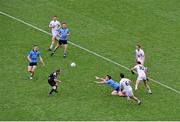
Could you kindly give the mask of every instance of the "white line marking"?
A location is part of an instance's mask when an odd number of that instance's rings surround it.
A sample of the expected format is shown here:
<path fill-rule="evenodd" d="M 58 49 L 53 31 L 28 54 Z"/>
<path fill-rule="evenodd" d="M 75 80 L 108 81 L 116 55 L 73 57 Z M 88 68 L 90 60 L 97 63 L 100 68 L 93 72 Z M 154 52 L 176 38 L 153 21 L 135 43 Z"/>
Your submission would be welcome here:
<path fill-rule="evenodd" d="M 81 46 L 69 41 L 69 43 L 76 47 L 77 47 L 87 52 L 89 52 L 89 53 L 101 58 L 116 65 L 121 67 L 127 70 L 131 70 L 129 68 L 121 64 L 114 61 L 99 54 L 97 54 L 97 53 L 87 49 L 83 47 L 81 47 Z M 8 14 L 1 11 L 0 10 L 0 14 L 1 14 L 8 17 L 13 19 L 24 24 L 33 28 L 42 32 L 46 34 L 50 35 L 52 34 L 35 26 L 33 26 L 33 25 L 26 22 L 22 20 Z M 180 94 L 180 91 L 177 90 L 162 83 L 151 78 L 148 79 L 164 87 L 177 93 Z"/>

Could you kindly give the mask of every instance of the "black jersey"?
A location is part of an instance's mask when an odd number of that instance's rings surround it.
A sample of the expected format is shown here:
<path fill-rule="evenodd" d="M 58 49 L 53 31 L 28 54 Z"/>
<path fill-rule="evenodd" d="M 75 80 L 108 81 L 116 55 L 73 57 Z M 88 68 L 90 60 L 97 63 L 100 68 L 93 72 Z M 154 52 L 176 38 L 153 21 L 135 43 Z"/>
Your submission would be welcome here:
<path fill-rule="evenodd" d="M 57 78 L 57 74 L 58 73 L 54 72 L 50 74 L 48 79 L 56 79 Z"/>

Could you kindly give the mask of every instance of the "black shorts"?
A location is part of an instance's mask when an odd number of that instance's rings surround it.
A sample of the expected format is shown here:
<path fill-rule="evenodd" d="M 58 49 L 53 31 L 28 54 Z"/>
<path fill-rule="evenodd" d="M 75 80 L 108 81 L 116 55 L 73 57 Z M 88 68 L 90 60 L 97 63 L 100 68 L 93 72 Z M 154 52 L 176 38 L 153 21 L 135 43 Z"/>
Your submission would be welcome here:
<path fill-rule="evenodd" d="M 48 81 L 49 85 L 54 86 L 56 85 L 56 81 L 55 83 L 54 79 L 48 79 Z"/>
<path fill-rule="evenodd" d="M 64 44 L 62 45 L 68 44 L 67 41 L 68 40 L 58 40 L 59 45 L 61 45 Z"/>
<path fill-rule="evenodd" d="M 115 89 L 118 93 L 120 91 L 119 87 L 118 87 Z"/>
<path fill-rule="evenodd" d="M 28 66 L 37 66 L 37 62 L 32 62 L 28 64 L 30 65 Z"/>

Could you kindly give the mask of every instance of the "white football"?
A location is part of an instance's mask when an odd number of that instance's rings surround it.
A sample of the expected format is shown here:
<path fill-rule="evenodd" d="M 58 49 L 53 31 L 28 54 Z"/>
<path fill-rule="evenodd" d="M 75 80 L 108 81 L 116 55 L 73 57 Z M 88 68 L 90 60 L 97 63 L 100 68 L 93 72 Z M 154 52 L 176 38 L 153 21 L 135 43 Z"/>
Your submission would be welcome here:
<path fill-rule="evenodd" d="M 71 67 L 76 67 L 76 65 L 73 61 L 71 64 Z"/>

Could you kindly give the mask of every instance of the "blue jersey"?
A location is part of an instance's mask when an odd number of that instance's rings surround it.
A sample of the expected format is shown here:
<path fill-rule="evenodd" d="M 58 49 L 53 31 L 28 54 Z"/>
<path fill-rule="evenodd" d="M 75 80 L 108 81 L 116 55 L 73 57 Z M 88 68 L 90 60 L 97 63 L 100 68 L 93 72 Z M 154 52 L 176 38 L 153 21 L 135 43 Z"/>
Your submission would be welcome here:
<path fill-rule="evenodd" d="M 58 30 L 58 31 L 60 35 L 60 40 L 67 40 L 68 39 L 68 35 L 66 35 L 70 33 L 70 32 L 68 28 L 62 28 Z"/>
<path fill-rule="evenodd" d="M 30 60 L 31 58 L 31 63 L 37 63 L 38 61 L 38 57 L 40 56 L 40 52 L 38 51 L 31 50 L 29 54 Z"/>
<path fill-rule="evenodd" d="M 116 82 L 111 79 L 109 80 L 108 80 L 105 82 L 113 88 L 113 89 L 117 89 L 119 87 L 119 83 Z"/>

